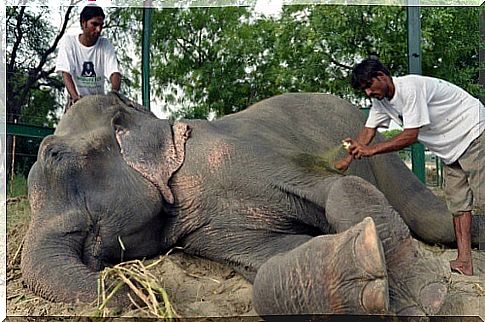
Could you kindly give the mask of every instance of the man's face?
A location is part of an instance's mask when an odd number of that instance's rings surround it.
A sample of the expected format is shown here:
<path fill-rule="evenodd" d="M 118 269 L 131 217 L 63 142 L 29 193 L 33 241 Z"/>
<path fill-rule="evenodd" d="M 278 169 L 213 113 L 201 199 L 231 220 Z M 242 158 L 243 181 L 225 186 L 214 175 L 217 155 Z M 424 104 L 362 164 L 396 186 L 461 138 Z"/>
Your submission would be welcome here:
<path fill-rule="evenodd" d="M 83 33 L 85 37 L 93 42 L 97 41 L 101 33 L 103 26 L 104 22 L 104 18 L 102 16 L 98 16 L 90 19 L 86 21 L 82 21 L 82 25 Z"/>
<path fill-rule="evenodd" d="M 363 84 L 361 88 L 365 93 L 367 97 L 371 98 L 375 98 L 379 100 L 386 98 L 390 98 L 389 91 L 389 77 L 383 74 L 376 77 L 372 78 L 370 82 Z"/>

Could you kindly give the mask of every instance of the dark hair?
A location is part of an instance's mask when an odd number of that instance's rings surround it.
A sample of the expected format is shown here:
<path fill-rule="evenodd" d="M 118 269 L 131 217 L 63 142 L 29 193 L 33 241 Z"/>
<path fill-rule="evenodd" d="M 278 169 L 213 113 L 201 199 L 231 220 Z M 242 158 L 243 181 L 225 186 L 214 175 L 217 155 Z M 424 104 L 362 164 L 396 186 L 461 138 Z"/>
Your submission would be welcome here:
<path fill-rule="evenodd" d="M 351 84 L 354 89 L 361 89 L 371 82 L 372 78 L 377 77 L 379 72 L 381 72 L 388 76 L 391 76 L 389 71 L 379 60 L 375 59 L 365 59 L 360 63 L 356 65 L 352 71 L 351 78 Z"/>
<path fill-rule="evenodd" d="M 99 16 L 103 17 L 104 20 L 105 16 L 105 15 L 101 7 L 100 7 L 96 5 L 86 5 L 81 12 L 80 17 L 80 25 L 81 23 L 81 26 L 83 21 L 87 21 L 94 17 L 99 17 Z"/>

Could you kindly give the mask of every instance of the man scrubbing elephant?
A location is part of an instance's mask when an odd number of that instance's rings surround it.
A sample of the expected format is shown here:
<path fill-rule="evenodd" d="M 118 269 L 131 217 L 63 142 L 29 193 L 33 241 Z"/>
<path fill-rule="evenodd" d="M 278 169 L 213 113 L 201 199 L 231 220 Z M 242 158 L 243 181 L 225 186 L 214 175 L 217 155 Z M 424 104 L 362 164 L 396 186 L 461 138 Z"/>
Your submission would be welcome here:
<path fill-rule="evenodd" d="M 338 170 L 347 170 L 352 160 L 400 150 L 418 141 L 424 144 L 432 152 L 444 161 L 444 187 L 448 208 L 452 213 L 458 251 L 457 259 L 450 262 L 451 269 L 466 275 L 473 275 L 473 269 L 471 251 L 471 225 L 473 208 L 482 209 L 485 201 L 485 192 L 484 165 L 482 153 L 484 146 L 483 130 L 485 123 L 485 108 L 478 100 L 459 87 L 440 79 L 415 75 L 409 75 L 401 77 L 392 77 L 386 67 L 376 59 L 368 59 L 355 66 L 352 75 L 351 85 L 356 89 L 363 90 L 372 101 L 372 106 L 365 126 L 355 139 L 345 139 L 351 144 L 348 148 L 349 154 L 334 165 Z M 402 133 L 389 140 L 370 145 L 378 127 L 388 127 L 392 119 L 403 127 Z"/>

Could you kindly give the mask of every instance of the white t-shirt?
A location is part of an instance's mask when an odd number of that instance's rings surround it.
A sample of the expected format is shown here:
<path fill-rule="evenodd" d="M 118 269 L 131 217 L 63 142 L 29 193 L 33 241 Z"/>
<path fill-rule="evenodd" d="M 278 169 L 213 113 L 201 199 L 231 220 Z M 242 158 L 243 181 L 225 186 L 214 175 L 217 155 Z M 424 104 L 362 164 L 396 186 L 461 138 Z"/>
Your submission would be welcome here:
<path fill-rule="evenodd" d="M 426 146 L 432 152 L 441 158 L 447 165 L 455 162 L 465 151 L 472 141 L 480 135 L 484 128 L 485 122 L 485 109 L 478 99 L 472 96 L 460 87 L 440 79 L 417 75 L 409 75 L 401 77 L 392 77 L 396 92 L 391 100 L 385 98 L 380 101 L 373 98 L 366 127 L 372 128 L 389 126 L 391 119 L 405 129 L 414 128 L 419 128 L 418 140 Z"/>
<path fill-rule="evenodd" d="M 109 79 L 112 74 L 119 71 L 118 63 L 114 49 L 112 45 L 107 38 L 99 37 L 96 43 L 92 47 L 87 47 L 80 43 L 78 35 L 66 35 L 63 42 L 60 47 L 56 63 L 56 67 L 55 71 L 59 73 L 68 72 L 72 77 L 79 95 L 83 96 L 99 94 L 105 94 L 104 85 L 105 79 Z"/>

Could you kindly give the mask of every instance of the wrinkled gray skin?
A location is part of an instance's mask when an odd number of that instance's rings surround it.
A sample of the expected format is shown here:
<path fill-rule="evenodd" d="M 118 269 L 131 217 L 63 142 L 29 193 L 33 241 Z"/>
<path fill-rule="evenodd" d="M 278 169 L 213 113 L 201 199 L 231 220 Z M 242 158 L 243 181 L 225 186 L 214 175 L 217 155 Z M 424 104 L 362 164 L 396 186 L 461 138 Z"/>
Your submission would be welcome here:
<path fill-rule="evenodd" d="M 177 245 L 182 246 L 185 252 L 220 262 L 232 267 L 254 283 L 254 308 L 261 314 L 318 313 L 366 313 L 431 314 L 438 312 L 447 291 L 449 274 L 446 263 L 424 256 L 417 248 L 409 232 L 427 242 L 449 243 L 453 241 L 452 219 L 445 206 L 412 175 L 395 154 L 390 154 L 354 162 L 346 176 L 331 170 L 320 156 L 338 145 L 342 138 L 356 135 L 363 122 L 362 114 L 348 103 L 331 95 L 317 94 L 287 94 L 265 100 L 241 112 L 213 121 L 184 121 L 173 124 L 159 119 L 124 98 L 112 94 L 83 98 L 64 115 L 54 134 L 44 139 L 29 177 L 29 198 L 33 215 L 22 254 L 21 266 L 24 280 L 35 293 L 54 301 L 90 301 L 96 298 L 98 270 L 121 261 L 155 256 Z"/>

